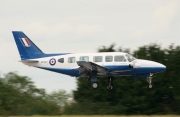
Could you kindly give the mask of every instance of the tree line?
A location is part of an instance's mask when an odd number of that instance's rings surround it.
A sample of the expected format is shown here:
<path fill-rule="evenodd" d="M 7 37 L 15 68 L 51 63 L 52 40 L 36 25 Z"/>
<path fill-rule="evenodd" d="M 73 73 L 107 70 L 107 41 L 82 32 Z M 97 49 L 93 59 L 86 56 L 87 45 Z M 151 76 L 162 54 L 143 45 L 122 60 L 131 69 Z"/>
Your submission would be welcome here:
<path fill-rule="evenodd" d="M 34 84 L 29 77 L 25 76 L 21 76 L 14 72 L 11 72 L 7 74 L 2 78 L 0 78 L 0 115 L 58 115 L 62 114 L 62 106 L 65 105 L 66 101 L 71 96 L 68 94 L 63 90 L 61 90 L 55 91 L 49 94 L 46 93 L 44 89 L 37 88 Z"/>
<path fill-rule="evenodd" d="M 148 88 L 148 84 L 145 78 L 119 77 L 115 78 L 114 84 L 115 88 L 112 92 L 106 91 L 106 86 L 108 81 L 107 78 L 98 78 L 99 85 L 98 89 L 92 89 L 90 81 L 89 81 L 84 78 L 78 78 L 77 83 L 77 89 L 73 91 L 72 95 L 65 92 L 67 91 L 61 90 L 55 91 L 49 94 L 43 89 L 35 87 L 34 83 L 29 77 L 25 76 L 21 76 L 14 72 L 7 73 L 4 77 L 0 78 L 0 115 L 59 115 L 63 114 L 72 115 L 122 115 L 140 115 L 144 114 L 148 115 L 155 114 L 180 114 L 180 59 L 180 46 L 176 46 L 172 44 L 167 48 L 161 48 L 161 46 L 157 44 L 151 44 L 139 47 L 138 49 L 131 52 L 130 49 L 122 48 L 115 49 L 115 44 L 113 44 L 108 47 L 103 46 L 97 50 L 100 52 L 127 52 L 132 54 L 137 58 L 142 59 L 146 59 L 158 62 L 164 64 L 167 68 L 165 72 L 160 73 L 153 76 L 153 88 L 151 89 Z M 70 97 L 74 99 L 69 102 Z"/>

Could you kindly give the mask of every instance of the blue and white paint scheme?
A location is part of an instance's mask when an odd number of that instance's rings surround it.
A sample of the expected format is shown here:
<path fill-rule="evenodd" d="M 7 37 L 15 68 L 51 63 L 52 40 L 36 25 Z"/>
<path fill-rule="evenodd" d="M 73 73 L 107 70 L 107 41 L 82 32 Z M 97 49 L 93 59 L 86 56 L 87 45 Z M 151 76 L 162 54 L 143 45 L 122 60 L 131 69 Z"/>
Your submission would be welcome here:
<path fill-rule="evenodd" d="M 149 88 L 152 88 L 151 82 L 152 76 L 153 74 L 161 72 L 165 70 L 167 68 L 164 65 L 153 61 L 138 59 L 127 53 L 119 52 L 113 52 L 91 53 L 68 53 L 50 54 L 46 54 L 41 51 L 22 31 L 12 31 L 21 59 L 21 62 L 29 66 L 31 66 L 63 74 L 75 77 L 85 77 L 91 79 L 93 89 L 98 87 L 97 80 L 97 78 L 103 77 L 107 77 L 109 82 L 107 87 L 108 91 L 113 89 L 113 77 L 122 76 L 132 76 L 133 78 L 146 77 L 148 78 L 149 86 Z"/>

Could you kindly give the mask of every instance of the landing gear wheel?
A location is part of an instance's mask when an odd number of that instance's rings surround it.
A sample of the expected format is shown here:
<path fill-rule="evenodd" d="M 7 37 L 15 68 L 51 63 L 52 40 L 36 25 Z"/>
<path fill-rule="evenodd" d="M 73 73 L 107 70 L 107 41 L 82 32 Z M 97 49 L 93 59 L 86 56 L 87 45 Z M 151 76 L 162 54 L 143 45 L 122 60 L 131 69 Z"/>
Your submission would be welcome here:
<path fill-rule="evenodd" d="M 92 88 L 96 89 L 98 86 L 99 85 L 95 82 L 93 83 L 92 84 Z"/>
<path fill-rule="evenodd" d="M 109 77 L 108 79 L 108 83 L 107 90 L 109 90 L 109 91 L 113 90 L 114 86 L 113 88 L 113 82 L 112 78 Z"/>
<path fill-rule="evenodd" d="M 152 88 L 152 85 L 149 85 L 149 88 Z"/>
<path fill-rule="evenodd" d="M 111 85 L 112 86 L 107 86 L 107 90 L 113 90 L 113 86 Z"/>

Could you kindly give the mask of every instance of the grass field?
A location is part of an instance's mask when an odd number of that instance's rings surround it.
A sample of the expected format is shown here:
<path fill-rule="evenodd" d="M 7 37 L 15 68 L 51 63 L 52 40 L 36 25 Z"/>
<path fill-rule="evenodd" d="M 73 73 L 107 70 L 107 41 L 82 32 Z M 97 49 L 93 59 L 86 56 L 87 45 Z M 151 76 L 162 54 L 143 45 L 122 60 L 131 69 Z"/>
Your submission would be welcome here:
<path fill-rule="evenodd" d="M 56 116 L 41 116 L 38 115 L 34 116 L 0 116 L 1 117 L 180 117 L 180 115 L 148 115 L 150 116 L 146 115 L 142 115 L 136 116 L 138 115 L 135 116 L 133 116 L 131 115 L 132 116 L 128 115 L 130 116 L 126 115 L 119 115 L 121 116 L 115 115 L 77 115 L 75 116 L 71 115 L 73 116 L 68 115 Z"/>

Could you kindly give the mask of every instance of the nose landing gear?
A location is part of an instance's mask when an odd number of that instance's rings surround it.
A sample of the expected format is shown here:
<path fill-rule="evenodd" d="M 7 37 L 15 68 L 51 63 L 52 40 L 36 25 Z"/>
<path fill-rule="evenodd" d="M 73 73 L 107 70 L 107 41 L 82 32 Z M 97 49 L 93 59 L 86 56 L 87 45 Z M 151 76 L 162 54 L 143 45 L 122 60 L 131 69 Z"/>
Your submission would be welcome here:
<path fill-rule="evenodd" d="M 151 85 L 152 81 L 153 76 L 152 78 L 153 74 L 151 72 L 149 77 L 147 77 L 147 82 L 149 83 L 149 87 L 151 90 L 152 87 L 152 83 Z"/>

